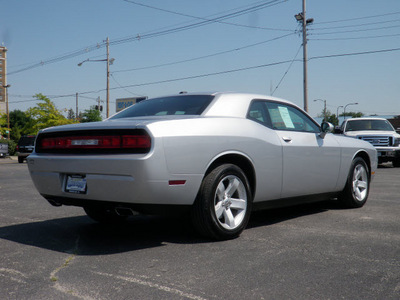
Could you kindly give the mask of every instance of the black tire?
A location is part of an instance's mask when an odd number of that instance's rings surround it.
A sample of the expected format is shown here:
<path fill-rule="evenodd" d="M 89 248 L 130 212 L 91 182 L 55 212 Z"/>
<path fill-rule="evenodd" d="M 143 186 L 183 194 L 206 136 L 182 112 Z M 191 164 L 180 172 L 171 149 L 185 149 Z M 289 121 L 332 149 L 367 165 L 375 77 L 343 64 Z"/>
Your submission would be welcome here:
<path fill-rule="evenodd" d="M 24 162 L 24 158 L 20 156 L 18 156 L 18 163 L 23 163 Z"/>
<path fill-rule="evenodd" d="M 358 208 L 363 206 L 366 202 L 369 194 L 370 184 L 370 177 L 368 167 L 365 161 L 360 157 L 356 157 L 352 162 L 347 180 L 346 185 L 339 198 L 339 200 L 345 208 Z"/>
<path fill-rule="evenodd" d="M 84 210 L 89 217 L 95 221 L 106 224 L 117 224 L 121 223 L 125 221 L 127 217 L 125 216 L 121 216 L 116 213 L 114 209 L 110 209 L 103 207 L 84 207 Z"/>
<path fill-rule="evenodd" d="M 217 167 L 208 174 L 204 178 L 197 197 L 193 207 L 192 218 L 194 226 L 201 235 L 217 240 L 225 240 L 238 237 L 247 225 L 250 216 L 252 204 L 252 196 L 248 181 L 243 171 L 235 165 L 231 164 L 225 164 Z"/>
<path fill-rule="evenodd" d="M 393 163 L 393 167 L 400 167 L 400 158 L 395 158 L 397 159 L 393 160 L 392 165 Z"/>

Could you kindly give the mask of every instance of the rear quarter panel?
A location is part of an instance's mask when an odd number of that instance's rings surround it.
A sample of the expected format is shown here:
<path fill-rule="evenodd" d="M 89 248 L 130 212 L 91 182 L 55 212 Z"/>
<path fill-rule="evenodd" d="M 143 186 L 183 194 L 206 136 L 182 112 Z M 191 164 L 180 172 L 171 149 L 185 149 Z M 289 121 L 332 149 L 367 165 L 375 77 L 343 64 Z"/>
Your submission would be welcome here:
<path fill-rule="evenodd" d="M 249 159 L 253 165 L 256 173 L 256 180 L 257 184 L 254 202 L 279 198 L 281 193 L 282 177 L 282 150 L 280 141 L 275 132 L 253 121 L 241 118 L 206 117 L 202 118 L 153 123 L 148 126 L 155 140 L 162 139 L 168 171 L 175 176 L 187 174 L 198 174 L 203 176 L 212 163 L 218 158 L 227 154 L 236 154 L 241 155 Z"/>

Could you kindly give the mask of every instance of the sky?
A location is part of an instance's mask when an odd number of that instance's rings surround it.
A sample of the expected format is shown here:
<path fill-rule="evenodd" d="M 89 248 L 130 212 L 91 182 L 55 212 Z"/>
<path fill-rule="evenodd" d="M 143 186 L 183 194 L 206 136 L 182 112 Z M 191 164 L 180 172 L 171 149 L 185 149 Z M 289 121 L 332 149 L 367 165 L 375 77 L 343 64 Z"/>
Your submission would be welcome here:
<path fill-rule="evenodd" d="M 76 109 L 76 93 L 78 93 L 78 106 L 80 112 L 97 104 L 96 98 L 106 100 L 106 37 L 110 42 L 110 57 L 115 59 L 110 68 L 110 115 L 115 113 L 115 99 L 142 96 L 152 97 L 186 92 L 230 91 L 256 93 L 283 98 L 303 107 L 303 56 L 301 28 L 294 16 L 302 11 L 302 0 L 171 0 L 167 1 L 147 0 L 0 0 L 0 44 L 7 47 L 7 80 L 9 85 L 9 110 L 25 110 L 36 105 L 35 94 L 41 93 L 49 97 L 59 110 Z M 315 20 L 307 26 L 308 70 L 308 112 L 314 117 L 322 113 L 324 102 L 316 99 L 326 100 L 327 109 L 332 113 L 343 112 L 342 106 L 352 103 L 359 103 L 347 107 L 346 111 L 362 112 L 366 115 L 400 115 L 400 0 L 306 0 L 306 18 Z M 80 68 L 77 64 L 88 59 L 101 61 L 86 61 Z"/>

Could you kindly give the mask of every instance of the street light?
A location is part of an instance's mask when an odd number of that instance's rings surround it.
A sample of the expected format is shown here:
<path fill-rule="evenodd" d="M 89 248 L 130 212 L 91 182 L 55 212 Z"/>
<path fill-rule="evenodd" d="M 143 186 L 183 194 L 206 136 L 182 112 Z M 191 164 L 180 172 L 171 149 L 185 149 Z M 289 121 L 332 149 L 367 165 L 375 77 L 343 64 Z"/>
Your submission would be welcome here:
<path fill-rule="evenodd" d="M 344 106 L 344 121 L 346 118 L 346 107 L 350 105 L 358 105 L 358 103 L 350 103 Z"/>
<path fill-rule="evenodd" d="M 337 115 L 337 120 L 338 124 L 336 125 L 339 125 L 339 112 L 338 114 L 339 108 L 343 108 L 343 106 L 338 106 L 337 108 L 337 112 L 336 117 Z"/>
<path fill-rule="evenodd" d="M 87 59 L 79 63 L 78 62 L 78 66 L 82 66 L 83 63 L 88 62 L 106 62 L 107 64 L 107 78 L 106 89 L 107 93 L 106 98 L 107 108 L 106 113 L 107 119 L 109 116 L 109 77 L 110 75 L 109 66 L 112 65 L 115 60 L 114 58 L 109 59 L 109 40 L 108 36 L 106 40 L 107 58 L 105 59 L 95 60 Z"/>
<path fill-rule="evenodd" d="M 327 121 L 326 118 L 327 120 L 326 115 L 327 111 L 326 110 L 326 100 L 322 99 L 317 99 L 313 100 L 314 102 L 319 101 L 325 102 L 324 103 L 324 109 L 323 113 L 324 117 L 324 121 Z"/>
<path fill-rule="evenodd" d="M 9 141 L 10 139 L 10 124 L 9 111 L 8 94 L 8 88 L 12 85 L 9 84 L 1 86 L 5 89 L 6 93 L 6 107 L 7 123 L 7 129 L 8 127 L 7 135 Z"/>

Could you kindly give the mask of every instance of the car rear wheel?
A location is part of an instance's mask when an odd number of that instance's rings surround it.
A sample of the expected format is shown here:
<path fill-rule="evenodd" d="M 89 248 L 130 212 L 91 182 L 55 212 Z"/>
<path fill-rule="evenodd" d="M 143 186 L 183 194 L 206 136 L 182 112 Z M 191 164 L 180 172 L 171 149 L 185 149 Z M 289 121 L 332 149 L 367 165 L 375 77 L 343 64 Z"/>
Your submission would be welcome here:
<path fill-rule="evenodd" d="M 238 167 L 232 164 L 224 164 L 211 171 L 203 180 L 200 190 L 193 207 L 193 222 L 195 227 L 200 234 L 218 240 L 222 240 L 231 239 L 239 236 L 246 226 L 248 222 L 251 210 L 252 197 L 248 181 L 243 171 Z"/>
<path fill-rule="evenodd" d="M 339 198 L 339 199 L 344 206 L 348 208 L 355 208 L 362 207 L 366 202 L 369 194 L 370 180 L 368 167 L 363 158 L 357 157 L 352 162 L 346 185 Z"/>
<path fill-rule="evenodd" d="M 24 158 L 20 156 L 18 156 L 18 161 L 19 163 L 23 163 L 24 162 Z"/>
<path fill-rule="evenodd" d="M 126 220 L 127 216 L 122 216 L 117 214 L 114 209 L 101 207 L 84 207 L 84 210 L 89 217 L 94 220 L 100 223 L 111 224 L 115 224 L 120 223 Z"/>
<path fill-rule="evenodd" d="M 400 158 L 397 158 L 392 162 L 393 166 L 394 167 L 400 167 Z"/>

